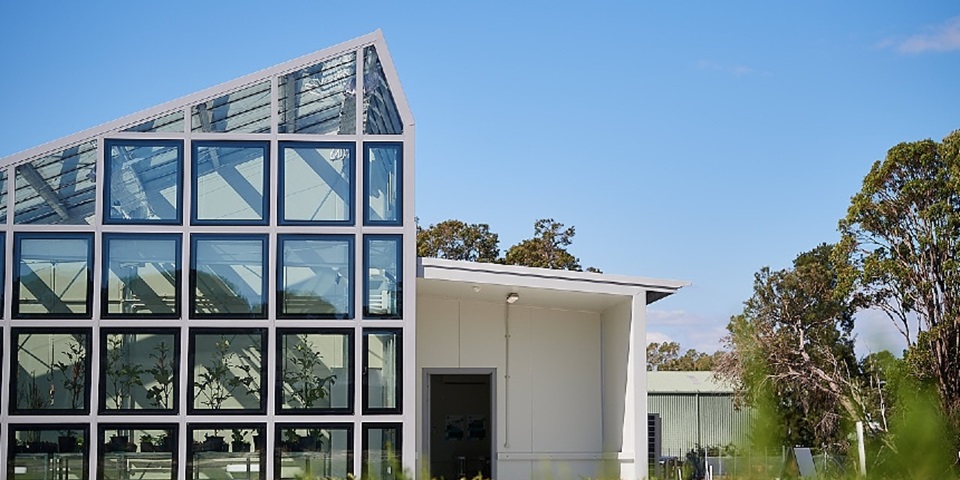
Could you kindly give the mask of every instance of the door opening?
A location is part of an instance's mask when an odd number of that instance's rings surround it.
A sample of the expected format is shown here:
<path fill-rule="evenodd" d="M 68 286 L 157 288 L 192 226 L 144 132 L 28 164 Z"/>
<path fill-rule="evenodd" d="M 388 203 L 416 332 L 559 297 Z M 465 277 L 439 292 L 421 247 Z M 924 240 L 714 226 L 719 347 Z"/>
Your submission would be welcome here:
<path fill-rule="evenodd" d="M 493 395 L 492 384 L 493 374 L 437 373 L 429 375 L 429 453 L 431 478 L 451 480 L 463 478 L 473 478 L 479 474 L 484 478 L 492 478 L 491 466 L 494 442 L 492 400 Z"/>

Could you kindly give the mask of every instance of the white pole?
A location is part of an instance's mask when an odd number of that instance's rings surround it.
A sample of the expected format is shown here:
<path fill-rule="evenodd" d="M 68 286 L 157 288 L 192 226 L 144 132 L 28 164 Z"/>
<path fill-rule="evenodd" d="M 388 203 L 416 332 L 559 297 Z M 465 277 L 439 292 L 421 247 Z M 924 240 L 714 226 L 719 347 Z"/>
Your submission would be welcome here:
<path fill-rule="evenodd" d="M 860 469 L 860 473 L 862 476 L 866 476 L 866 460 L 864 438 L 863 421 L 856 421 L 856 431 L 858 443 L 859 465 Z"/>

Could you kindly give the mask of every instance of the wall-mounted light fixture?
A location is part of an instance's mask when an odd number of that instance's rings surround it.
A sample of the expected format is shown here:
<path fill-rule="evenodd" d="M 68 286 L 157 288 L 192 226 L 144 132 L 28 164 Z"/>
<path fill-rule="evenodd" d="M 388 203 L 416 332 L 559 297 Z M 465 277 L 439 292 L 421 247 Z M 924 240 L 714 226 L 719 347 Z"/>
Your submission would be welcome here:
<path fill-rule="evenodd" d="M 506 300 L 507 304 L 512 304 L 516 303 L 519 299 L 519 294 L 515 292 L 512 292 L 507 295 Z"/>

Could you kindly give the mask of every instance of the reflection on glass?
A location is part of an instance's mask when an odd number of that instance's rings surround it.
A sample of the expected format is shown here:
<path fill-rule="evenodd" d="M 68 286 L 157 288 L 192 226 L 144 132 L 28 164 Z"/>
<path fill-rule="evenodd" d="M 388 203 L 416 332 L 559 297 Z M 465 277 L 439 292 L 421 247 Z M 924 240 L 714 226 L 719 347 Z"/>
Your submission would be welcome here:
<path fill-rule="evenodd" d="M 400 318 L 402 314 L 402 271 L 401 264 L 402 240 L 401 236 L 383 235 L 371 235 L 365 237 L 365 278 L 364 317 L 391 318 Z"/>
<path fill-rule="evenodd" d="M 5 223 L 7 218 L 7 169 L 2 169 L 4 170 L 0 170 L 0 224 Z"/>
<path fill-rule="evenodd" d="M 92 141 L 62 150 L 16 167 L 15 202 L 15 224 L 49 224 L 80 225 L 93 224 L 96 201 L 96 172 L 98 160 L 97 141 Z"/>
<path fill-rule="evenodd" d="M 376 225 L 400 225 L 402 221 L 401 193 L 402 183 L 402 144 L 365 144 L 365 158 L 366 168 L 364 173 L 365 181 L 365 224 Z"/>
<path fill-rule="evenodd" d="M 264 479 L 264 428 L 262 424 L 234 424 L 232 425 L 196 425 L 188 427 L 188 440 L 190 447 L 188 453 L 187 478 L 200 479 Z"/>
<path fill-rule="evenodd" d="M 99 467 L 103 479 L 130 480 L 141 479 L 171 480 L 176 478 L 177 468 L 177 440 L 178 430 L 176 425 L 161 424 L 148 426 L 138 425 L 122 425 L 101 426 L 99 437 L 100 450 Z"/>
<path fill-rule="evenodd" d="M 263 330 L 228 331 L 220 333 L 209 333 L 195 334 L 191 340 L 192 376 L 191 405 L 194 410 L 202 410 L 215 412 L 225 410 L 264 410 L 261 391 L 263 376 Z"/>
<path fill-rule="evenodd" d="M 352 267 L 353 259 L 352 236 L 302 236 L 280 237 L 281 248 L 280 283 L 282 289 L 279 294 L 280 316 L 318 318 L 352 318 L 353 297 L 352 292 L 353 280 Z"/>
<path fill-rule="evenodd" d="M 270 133 L 270 81 L 252 85 L 237 91 L 194 106 L 192 110 L 192 131 L 198 132 Z"/>
<path fill-rule="evenodd" d="M 364 337 L 365 353 L 364 357 L 365 399 L 364 409 L 368 412 L 400 413 L 401 383 L 401 334 L 399 330 L 364 330 Z"/>
<path fill-rule="evenodd" d="M 402 453 L 401 434 L 402 424 L 365 424 L 363 428 L 363 439 L 362 478 L 374 478 L 382 480 L 395 480 L 400 473 L 400 460 Z"/>
<path fill-rule="evenodd" d="M 278 402 L 281 410 L 349 410 L 351 406 L 352 380 L 352 335 L 346 332 L 311 331 L 312 332 L 282 333 L 280 349 L 281 377 Z"/>
<path fill-rule="evenodd" d="M 403 134 L 403 128 L 393 95 L 387 82 L 376 48 L 373 46 L 369 46 L 364 49 L 364 94 L 363 98 L 364 104 L 364 134 Z"/>
<path fill-rule="evenodd" d="M 275 455 L 276 478 L 285 479 L 320 478 L 349 478 L 353 472 L 352 457 L 352 431 L 349 425 L 305 424 L 296 425 L 280 425 L 277 429 Z"/>
<path fill-rule="evenodd" d="M 192 312 L 194 316 L 223 317 L 250 317 L 261 318 L 265 316 L 266 288 L 264 273 L 265 251 L 266 237 L 194 235 L 192 283 Z"/>
<path fill-rule="evenodd" d="M 180 186 L 182 175 L 182 141 L 161 141 L 107 140 L 105 146 L 108 156 L 106 161 L 107 181 L 105 188 L 107 206 L 104 212 L 104 222 L 109 223 L 180 223 Z"/>
<path fill-rule="evenodd" d="M 83 332 L 65 332 L 61 330 L 14 330 L 13 342 L 16 347 L 16 362 L 14 376 L 15 401 L 14 410 L 36 414 L 44 414 L 46 410 L 83 412 L 87 412 L 89 357 L 89 341 L 88 334 Z"/>
<path fill-rule="evenodd" d="M 33 234 L 17 234 L 16 243 L 18 268 L 15 279 L 17 297 L 13 306 L 13 316 L 28 317 L 89 317 L 91 310 L 90 299 L 91 279 L 92 234 L 64 234 L 44 236 Z"/>
<path fill-rule="evenodd" d="M 280 133 L 336 134 L 354 134 L 356 117 L 356 53 L 350 52 L 320 63 L 280 77 L 279 81 Z"/>
<path fill-rule="evenodd" d="M 182 111 L 176 111 L 151 120 L 144 122 L 123 130 L 127 132 L 184 132 L 184 116 Z"/>
<path fill-rule="evenodd" d="M 332 223 L 353 224 L 353 170 L 354 158 L 352 145 L 342 144 L 319 144 L 289 143 L 281 146 L 282 164 L 281 195 L 283 200 L 282 221 L 289 223 Z"/>
<path fill-rule="evenodd" d="M 13 478 L 32 479 L 57 479 L 64 478 L 75 479 L 86 478 L 88 457 L 87 456 L 87 427 L 83 425 L 66 424 L 53 427 L 33 427 L 23 426 L 11 427 L 14 445 L 9 448 L 9 453 L 7 472 L 13 472 Z"/>
<path fill-rule="evenodd" d="M 172 412 L 176 401 L 176 373 L 178 369 L 178 342 L 175 333 L 138 332 L 125 330 L 106 333 L 101 344 L 102 353 L 101 362 L 101 410 L 166 410 Z"/>
<path fill-rule="evenodd" d="M 103 316 L 122 316 L 126 317 L 153 316 L 179 317 L 178 299 L 180 272 L 180 236 L 156 234 L 149 236 L 119 235 L 104 235 L 103 239 L 106 262 L 104 286 Z"/>
<path fill-rule="evenodd" d="M 265 224 L 267 206 L 266 193 L 268 176 L 266 166 L 268 156 L 266 144 L 245 142 L 221 143 L 217 144 L 194 142 L 194 219 L 199 222 Z"/>

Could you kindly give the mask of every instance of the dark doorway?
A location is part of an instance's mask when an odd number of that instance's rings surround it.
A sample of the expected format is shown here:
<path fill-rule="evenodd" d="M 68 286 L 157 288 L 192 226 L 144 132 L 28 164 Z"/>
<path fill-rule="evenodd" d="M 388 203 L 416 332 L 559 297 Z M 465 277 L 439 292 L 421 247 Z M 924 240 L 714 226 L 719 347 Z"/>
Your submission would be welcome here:
<path fill-rule="evenodd" d="M 492 478 L 491 465 L 493 433 L 491 374 L 433 374 L 429 376 L 430 462 L 430 474 L 432 478 L 451 480 L 463 478 L 472 478 L 479 474 L 484 478 Z"/>

